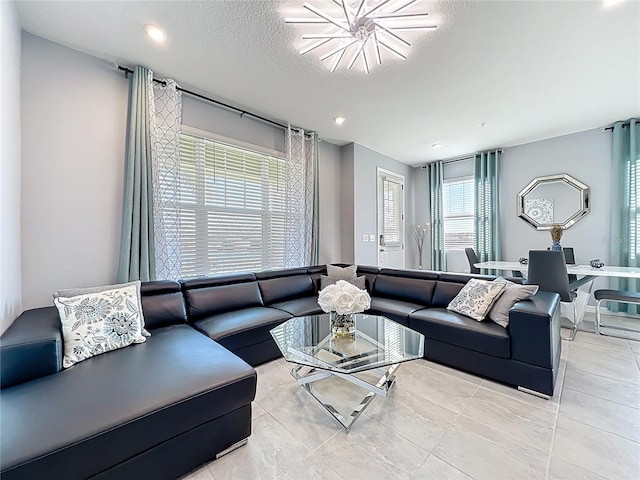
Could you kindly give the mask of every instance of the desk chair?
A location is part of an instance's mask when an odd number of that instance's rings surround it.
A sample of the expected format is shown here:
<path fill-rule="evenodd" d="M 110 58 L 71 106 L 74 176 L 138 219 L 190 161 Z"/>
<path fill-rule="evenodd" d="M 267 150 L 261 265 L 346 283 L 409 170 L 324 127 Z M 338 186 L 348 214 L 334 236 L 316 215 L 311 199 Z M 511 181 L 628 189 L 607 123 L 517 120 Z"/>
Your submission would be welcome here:
<path fill-rule="evenodd" d="M 560 295 L 561 307 L 563 303 L 567 308 L 561 310 L 561 314 L 564 318 L 568 318 L 573 325 L 572 331 L 569 337 L 563 338 L 572 341 L 575 337 L 578 326 L 581 321 L 584 314 L 584 310 L 583 306 L 578 312 L 578 288 L 590 280 L 580 280 L 570 283 L 567 272 L 565 256 L 563 252 L 546 250 L 539 251 L 533 250 L 529 252 L 528 284 L 538 284 L 541 291 L 555 292 Z"/>
<path fill-rule="evenodd" d="M 480 263 L 478 258 L 473 248 L 465 248 L 465 253 L 469 262 L 470 268 L 470 273 L 473 274 L 480 274 L 480 269 L 474 266 L 476 262 L 477 263 Z"/>

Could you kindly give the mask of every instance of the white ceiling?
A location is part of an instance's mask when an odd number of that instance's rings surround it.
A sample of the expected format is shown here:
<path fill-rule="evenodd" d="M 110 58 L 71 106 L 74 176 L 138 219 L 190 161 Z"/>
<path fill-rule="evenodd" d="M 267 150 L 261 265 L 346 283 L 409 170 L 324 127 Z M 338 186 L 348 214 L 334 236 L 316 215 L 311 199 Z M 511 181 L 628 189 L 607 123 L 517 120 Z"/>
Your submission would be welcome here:
<path fill-rule="evenodd" d="M 302 56 L 296 52 L 305 45 L 298 26 L 284 23 L 284 16 L 312 16 L 302 10 L 302 2 L 241 0 L 196 2 L 160 1 L 153 2 L 113 1 L 17 1 L 17 7 L 23 30 L 121 65 L 146 65 L 159 75 L 175 78 L 179 84 L 268 117 L 319 132 L 321 138 L 340 145 L 353 141 L 413 166 L 493 147 L 505 147 L 601 126 L 640 114 L 640 2 L 633 0 L 606 9 L 601 1 L 423 1 L 421 10 L 427 12 L 439 28 L 416 38 L 406 61 L 387 57 L 367 75 L 361 70 L 340 68 L 334 73 L 312 53 Z M 169 38 L 163 46 L 152 43 L 145 35 L 142 27 L 150 22 L 165 28 Z M 308 0 L 313 6 L 331 8 L 332 0 Z M 332 119 L 338 115 L 346 116 L 345 124 L 338 128 Z M 445 144 L 437 151 L 430 146 L 435 143 Z"/>

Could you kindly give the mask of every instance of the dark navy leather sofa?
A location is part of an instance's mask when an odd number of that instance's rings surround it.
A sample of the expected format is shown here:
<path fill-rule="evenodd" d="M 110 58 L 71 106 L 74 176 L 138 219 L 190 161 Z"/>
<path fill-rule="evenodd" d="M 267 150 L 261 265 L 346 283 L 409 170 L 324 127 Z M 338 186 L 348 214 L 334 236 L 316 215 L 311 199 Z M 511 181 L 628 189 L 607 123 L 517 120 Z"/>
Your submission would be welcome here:
<path fill-rule="evenodd" d="M 166 281 L 143 284 L 142 299 L 145 322 L 152 335 L 147 342 L 94 357 L 65 370 L 61 370 L 62 340 L 56 308 L 50 307 L 25 311 L 0 339 L 1 386 L 0 399 L 0 473 L 3 479 L 42 478 L 80 479 L 85 478 L 176 478 L 248 437 L 251 432 L 251 402 L 255 397 L 256 373 L 252 367 L 281 355 L 268 330 L 292 317 L 322 313 L 316 301 L 321 275 L 327 273 L 324 265 L 253 273 L 233 273 L 173 282 Z M 507 330 L 490 321 L 478 322 L 445 309 L 469 279 L 488 277 L 360 266 L 357 275 L 364 275 L 372 299 L 370 313 L 383 315 L 425 334 L 425 358 L 547 396 L 553 396 L 561 349 L 558 294 L 539 292 L 531 299 L 517 303 L 510 311 L 510 324 Z"/>

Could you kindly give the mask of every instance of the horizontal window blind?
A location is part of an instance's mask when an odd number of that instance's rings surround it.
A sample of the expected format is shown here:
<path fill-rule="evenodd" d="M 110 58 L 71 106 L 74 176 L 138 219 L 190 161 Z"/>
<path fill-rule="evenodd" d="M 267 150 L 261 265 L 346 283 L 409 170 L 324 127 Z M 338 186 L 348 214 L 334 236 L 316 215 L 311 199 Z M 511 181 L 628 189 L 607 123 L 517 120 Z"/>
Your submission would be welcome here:
<path fill-rule="evenodd" d="M 383 229 L 384 240 L 386 245 L 397 245 L 402 243 L 402 212 L 401 208 L 402 196 L 402 185 L 396 181 L 386 178 L 382 178 L 382 197 Z"/>
<path fill-rule="evenodd" d="M 284 266 L 284 233 L 286 209 L 285 168 L 284 159 L 183 133 L 180 139 L 180 253 L 182 276 L 189 277 L 231 271 L 259 270 Z"/>
<path fill-rule="evenodd" d="M 467 179 L 459 179 L 444 181 L 442 194 L 443 198 L 444 230 L 446 251 L 457 251 L 474 245 L 474 181 L 471 177 Z"/>

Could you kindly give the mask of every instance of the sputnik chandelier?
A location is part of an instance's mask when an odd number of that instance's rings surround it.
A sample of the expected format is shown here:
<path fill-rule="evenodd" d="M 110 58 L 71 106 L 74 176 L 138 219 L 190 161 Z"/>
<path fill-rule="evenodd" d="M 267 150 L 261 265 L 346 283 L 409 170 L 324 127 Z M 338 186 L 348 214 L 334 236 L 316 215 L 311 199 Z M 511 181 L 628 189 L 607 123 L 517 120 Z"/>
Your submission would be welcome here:
<path fill-rule="evenodd" d="M 403 59 L 407 58 L 406 51 L 411 45 L 403 32 L 431 30 L 438 26 L 425 24 L 428 13 L 414 13 L 412 7 L 423 0 L 331 0 L 335 11 L 329 13 L 305 2 L 302 7 L 316 16 L 308 18 L 285 18 L 285 23 L 309 25 L 315 24 L 323 27 L 321 32 L 303 33 L 302 39 L 313 41 L 300 51 L 301 56 L 313 51 L 319 53 L 321 62 L 332 58 L 330 70 L 334 72 L 341 64 L 351 69 L 360 58 L 365 72 L 369 73 L 372 57 L 379 66 L 382 62 L 382 52 L 387 52 Z M 341 12 L 336 16 L 338 6 Z"/>

